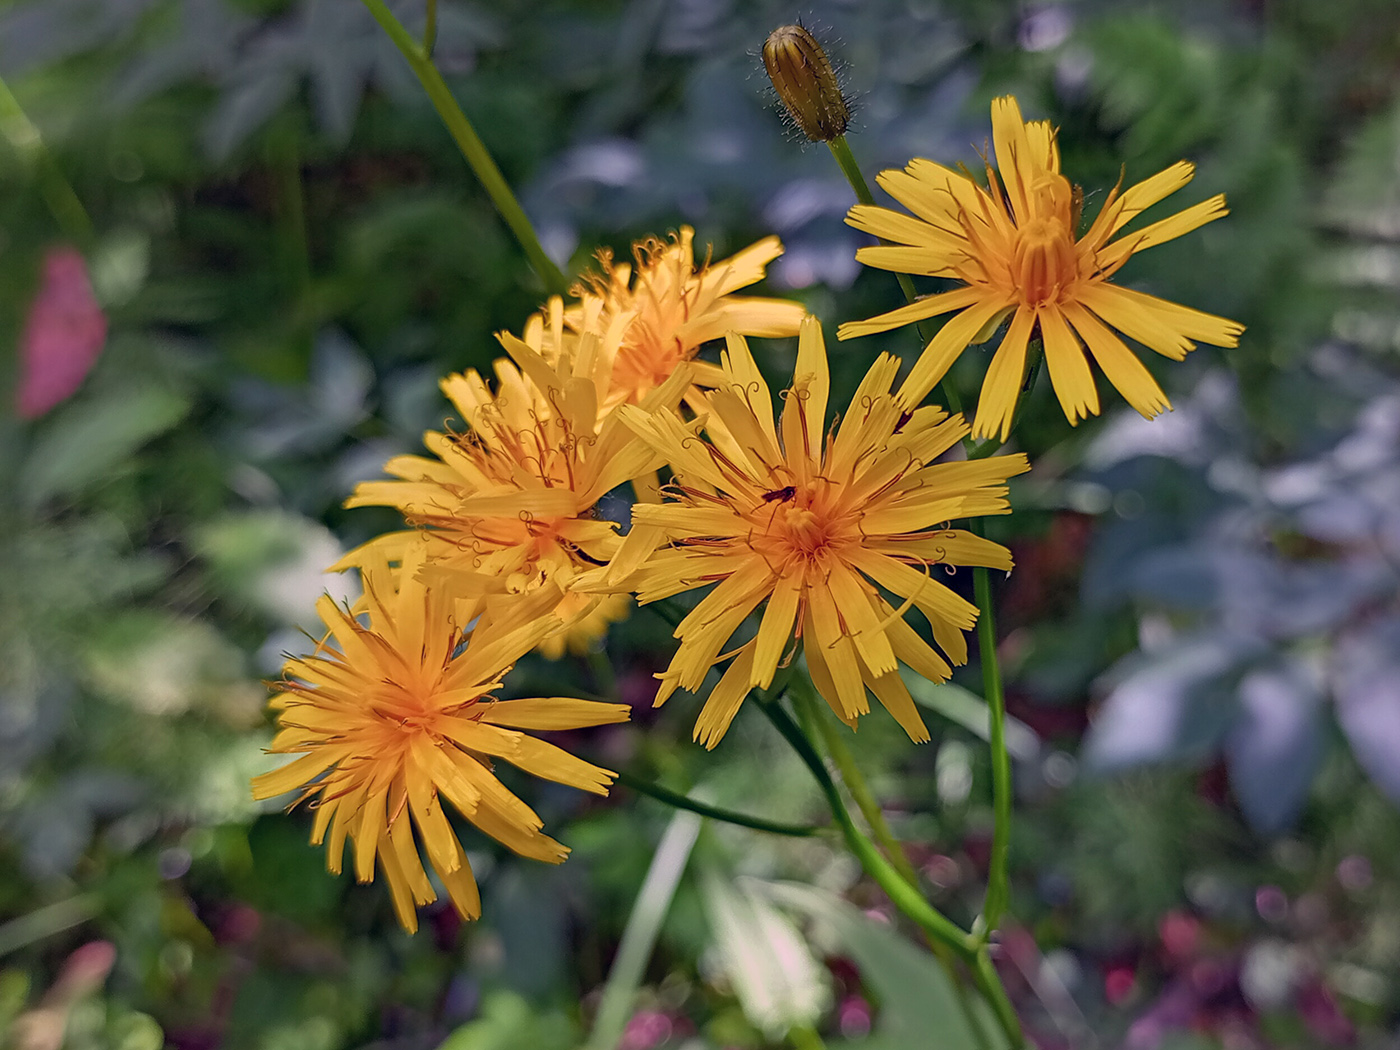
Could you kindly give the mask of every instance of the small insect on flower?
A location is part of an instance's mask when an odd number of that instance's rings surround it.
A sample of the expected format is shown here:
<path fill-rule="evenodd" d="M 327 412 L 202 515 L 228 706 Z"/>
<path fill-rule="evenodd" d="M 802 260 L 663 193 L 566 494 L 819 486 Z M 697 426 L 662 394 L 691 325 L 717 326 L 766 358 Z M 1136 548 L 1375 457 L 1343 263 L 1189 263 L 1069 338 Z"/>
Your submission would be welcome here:
<path fill-rule="evenodd" d="M 842 324 L 839 339 L 876 333 L 942 314 L 954 314 L 926 347 L 899 392 L 907 406 L 920 403 L 969 344 L 985 340 L 1009 317 L 1009 325 L 984 378 L 973 430 L 974 436 L 1007 438 L 1026 371 L 1028 344 L 1039 335 L 1052 384 L 1070 423 L 1100 412 L 1099 397 L 1084 348 L 1131 405 L 1149 419 L 1171 406 L 1158 383 L 1113 329 L 1174 360 L 1181 360 L 1198 340 L 1222 347 L 1236 346 L 1243 325 L 1115 284 L 1110 280 L 1134 253 L 1177 238 L 1228 213 L 1220 194 L 1151 225 L 1124 232 L 1137 215 L 1190 183 L 1195 167 L 1184 160 L 1124 191 L 1113 188 L 1087 232 L 1077 237 L 1082 193 L 1061 174 L 1056 134 L 1047 122 L 1024 122 L 1016 99 L 1007 96 L 992 102 L 992 123 L 996 168 L 988 162 L 986 189 L 966 175 L 925 159 L 913 159 L 904 171 L 883 171 L 877 182 L 914 215 L 866 204 L 852 207 L 846 222 L 887 242 L 857 251 L 861 263 L 895 272 L 960 280 L 963 285 L 870 319 Z"/>
<path fill-rule="evenodd" d="M 798 638 L 815 687 L 849 726 L 869 710 L 869 688 L 916 742 L 929 736 L 898 670 L 901 663 L 928 679 L 941 682 L 968 655 L 964 634 L 975 622 L 976 608 L 935 578 L 935 566 L 977 565 L 1009 570 L 1013 562 L 1006 548 L 946 524 L 959 518 L 1008 513 L 1006 480 L 1029 469 L 1022 454 L 943 464 L 936 460 L 968 432 L 965 422 L 932 406 L 908 410 L 889 392 L 900 362 L 883 354 L 869 371 L 838 426 L 828 433 L 829 372 L 820 324 L 811 317 L 802 325 L 794 381 L 776 421 L 769 391 L 742 337 L 731 336 L 722 361 L 726 382 L 709 394 L 725 443 L 668 413 L 623 409 L 627 424 L 667 457 L 676 479 L 666 502 L 634 506 L 632 528 L 609 567 L 589 573 L 579 586 L 635 591 L 641 604 L 713 585 L 674 632 L 681 643 L 656 695 L 658 705 L 679 688 L 696 691 L 714 664 L 732 658 L 696 721 L 695 738 L 711 748 L 722 738 L 751 688 L 767 688 Z M 731 636 L 763 606 L 756 636 L 727 652 Z M 927 617 L 940 656 L 904 618 L 914 608 Z"/>

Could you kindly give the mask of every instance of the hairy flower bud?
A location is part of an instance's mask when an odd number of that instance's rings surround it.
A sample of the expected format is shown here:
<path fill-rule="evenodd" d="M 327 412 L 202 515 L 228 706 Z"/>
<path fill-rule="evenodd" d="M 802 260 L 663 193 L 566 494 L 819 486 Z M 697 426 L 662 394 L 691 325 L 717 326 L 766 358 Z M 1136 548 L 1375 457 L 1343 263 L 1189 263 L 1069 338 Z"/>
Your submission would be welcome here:
<path fill-rule="evenodd" d="M 844 134 L 849 124 L 849 109 L 832 66 L 824 50 L 810 32 L 799 24 L 779 26 L 770 34 L 761 50 L 765 67 L 781 101 L 804 134 L 812 141 L 830 141 Z"/>

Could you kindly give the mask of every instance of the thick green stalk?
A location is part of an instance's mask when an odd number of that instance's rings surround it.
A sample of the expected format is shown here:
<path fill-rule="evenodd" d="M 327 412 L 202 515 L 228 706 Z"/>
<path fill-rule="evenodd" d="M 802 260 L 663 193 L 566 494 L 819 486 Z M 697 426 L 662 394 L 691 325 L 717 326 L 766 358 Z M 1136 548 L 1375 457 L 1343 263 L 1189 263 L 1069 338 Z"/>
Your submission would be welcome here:
<path fill-rule="evenodd" d="M 532 266 L 551 294 L 566 294 L 569 284 L 567 278 L 545 253 L 531 224 L 487 149 L 453 96 L 424 47 L 420 45 L 387 8 L 383 0 L 361 0 L 401 52 L 420 81 L 438 113 L 497 210 L 513 233 Z"/>
<path fill-rule="evenodd" d="M 690 811 L 709 818 L 763 832 L 793 837 L 809 837 L 822 833 L 825 829 L 819 826 L 790 824 L 742 814 L 695 800 L 625 771 L 617 773 L 618 783 L 673 807 Z"/>
<path fill-rule="evenodd" d="M 1008 855 L 1013 802 L 1011 765 L 1005 737 L 1005 704 L 996 647 L 996 637 L 989 574 L 985 567 L 974 569 L 974 590 L 979 611 L 977 628 L 984 687 L 984 698 L 990 711 L 989 738 L 992 764 L 994 823 L 987 890 L 982 911 L 980 936 L 985 940 L 996 928 L 1009 900 Z"/>

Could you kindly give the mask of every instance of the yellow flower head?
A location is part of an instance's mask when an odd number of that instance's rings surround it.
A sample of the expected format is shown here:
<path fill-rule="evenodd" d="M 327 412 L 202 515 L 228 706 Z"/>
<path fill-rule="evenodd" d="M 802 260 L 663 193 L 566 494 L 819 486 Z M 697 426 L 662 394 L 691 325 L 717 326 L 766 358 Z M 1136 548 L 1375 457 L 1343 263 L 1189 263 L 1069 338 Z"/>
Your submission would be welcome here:
<path fill-rule="evenodd" d="M 1026 123 L 1013 96 L 994 100 L 992 117 L 996 172 L 988 164 L 985 190 L 970 177 L 924 159 L 914 159 L 904 171 L 885 171 L 877 178 L 881 186 L 915 215 L 863 204 L 852 208 L 846 222 L 892 243 L 858 250 L 857 259 L 868 265 L 905 273 L 957 279 L 965 285 L 867 320 L 841 325 L 839 338 L 871 334 L 941 314 L 957 312 L 930 342 L 899 392 L 905 404 L 917 404 L 939 382 L 965 347 L 1009 315 L 1011 323 L 988 369 L 977 410 L 974 435 L 1008 435 L 1025 368 L 1028 340 L 1038 330 L 1053 386 L 1070 423 L 1099 412 L 1099 399 L 1084 347 L 1133 408 L 1150 418 L 1171 406 L 1156 381 L 1113 329 L 1176 361 L 1182 359 L 1198 340 L 1224 347 L 1236 346 L 1243 325 L 1110 283 L 1110 279 L 1133 253 L 1169 241 L 1227 214 L 1223 194 L 1126 234 L 1123 229 L 1144 210 L 1188 184 L 1195 167 L 1184 160 L 1120 193 L 1115 186 L 1086 234 L 1077 236 L 1081 195 L 1062 174 L 1054 131 L 1047 122 Z"/>
<path fill-rule="evenodd" d="M 514 359 L 496 362 L 498 389 L 494 394 L 475 370 L 445 378 L 441 387 L 468 426 L 464 434 L 427 433 L 424 442 L 437 459 L 408 455 L 392 458 L 383 469 L 398 480 L 362 482 L 345 506 L 383 505 L 397 507 L 410 524 L 421 527 L 427 542 L 426 575 L 465 599 L 496 593 L 526 593 L 546 583 L 556 583 L 565 594 L 556 612 L 566 627 L 593 610 L 598 597 L 572 592 L 571 583 L 580 572 L 605 563 L 618 547 L 617 524 L 595 517 L 594 504 L 611 489 L 657 469 L 662 459 L 614 416 L 599 409 L 607 377 L 608 340 L 585 332 L 568 353 L 551 364 L 520 339 L 502 333 L 501 340 Z M 415 532 L 390 533 L 350 553 L 334 570 L 361 564 L 370 555 L 398 561 Z M 648 406 L 673 408 L 690 377 L 684 369 L 648 396 Z"/>
<path fill-rule="evenodd" d="M 576 332 L 595 324 L 603 331 L 620 317 L 627 320 L 612 371 L 610 388 L 603 402 L 607 408 L 626 403 L 637 404 L 674 372 L 680 363 L 691 360 L 702 345 L 731 331 L 745 335 L 775 337 L 795 335 L 806 312 L 802 304 L 783 300 L 738 296 L 731 293 L 764 279 L 766 265 L 784 251 L 777 237 L 767 237 L 722 262 L 696 267 L 693 252 L 694 230 L 686 225 L 668 243 L 652 238 L 634 245 L 635 265 L 613 262 L 609 254 L 600 253 L 601 271 L 573 289 L 581 302 L 565 311 L 566 324 Z M 711 387 L 721 380 L 716 366 L 696 363 L 695 384 Z"/>
<path fill-rule="evenodd" d="M 254 798 L 267 799 L 300 789 L 302 799 L 317 798 L 312 844 L 329 839 L 328 868 L 339 874 L 347 838 L 353 842 L 354 871 L 361 882 L 372 880 L 376 859 L 389 883 L 397 916 L 410 933 L 417 927 L 415 907 L 437 899 L 419 854 L 422 848 L 460 915 L 469 919 L 481 914 L 478 890 L 462 846 L 444 812 L 443 798 L 479 829 L 521 855 L 552 863 L 562 862 L 569 850 L 541 832 L 542 820 L 493 776 L 492 759 L 500 758 L 536 776 L 603 795 L 615 775 L 518 730 L 568 729 L 627 720 L 628 707 L 561 697 L 499 701 L 490 696 L 517 658 L 541 641 L 554 626 L 548 613 L 557 596 L 542 588 L 504 619 L 487 603 L 476 603 L 474 627 L 461 629 L 456 602 L 439 589 L 425 587 L 418 575 L 424 545 L 418 542 L 406 552 L 401 572 L 374 558 L 362 571 L 365 597 L 355 611 L 346 611 L 325 595 L 317 607 L 330 633 L 313 654 L 288 661 L 281 692 L 271 700 L 281 724 L 269 751 L 302 756 L 252 781 Z"/>
<path fill-rule="evenodd" d="M 675 631 L 681 643 L 656 695 L 659 705 L 678 687 L 696 691 L 715 662 L 734 657 L 696 721 L 695 736 L 710 748 L 720 740 L 749 690 L 768 687 L 794 638 L 801 638 L 813 683 L 840 717 L 851 725 L 868 709 L 867 686 L 917 742 L 929 736 L 898 673 L 899 661 L 933 681 L 947 678 L 950 667 L 903 618 L 912 605 L 925 613 L 938 646 L 956 663 L 966 661 L 965 631 L 975 624 L 976 608 L 935 578 L 940 566 L 978 565 L 1010 570 L 1012 561 L 1006 548 L 946 524 L 952 519 L 1008 512 L 1006 479 L 1029 468 L 1024 455 L 945 463 L 934 461 L 968 432 L 964 421 L 930 406 L 909 411 L 889 392 L 900 362 L 883 354 L 866 375 L 840 424 L 826 433 L 829 374 L 820 325 L 810 318 L 802 324 L 794 381 L 776 425 L 770 395 L 742 337 L 731 336 L 723 360 L 724 383 L 709 394 L 713 410 L 740 447 L 736 458 L 670 413 L 623 409 L 629 423 L 667 457 L 674 474 L 673 495 L 663 504 L 634 506 L 633 527 L 612 565 L 595 575 L 601 587 L 630 584 L 644 603 L 716 583 Z M 757 634 L 730 653 L 723 652 L 738 627 L 766 600 Z"/>

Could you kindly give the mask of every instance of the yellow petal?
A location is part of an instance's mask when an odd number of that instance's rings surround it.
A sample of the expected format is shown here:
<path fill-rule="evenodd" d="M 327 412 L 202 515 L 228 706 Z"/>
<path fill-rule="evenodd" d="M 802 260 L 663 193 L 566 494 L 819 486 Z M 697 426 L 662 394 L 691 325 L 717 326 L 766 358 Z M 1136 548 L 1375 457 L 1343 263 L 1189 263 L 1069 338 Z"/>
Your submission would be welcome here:
<path fill-rule="evenodd" d="M 519 729 L 540 730 L 566 730 L 628 721 L 630 714 L 630 705 L 585 700 L 569 697 L 548 697 L 499 701 L 483 706 L 480 718 L 482 722 Z"/>
<path fill-rule="evenodd" d="M 948 320 L 928 345 L 906 378 L 897 395 L 900 402 L 907 407 L 918 405 L 941 380 L 956 359 L 988 321 L 1011 303 L 1004 298 L 981 299 L 986 293 L 973 289 L 966 290 L 978 293 L 980 301 Z"/>
<path fill-rule="evenodd" d="M 1037 310 L 1043 337 L 1046 361 L 1054 390 L 1070 423 L 1075 425 L 1081 419 L 1099 413 L 1099 398 L 1088 363 L 1078 339 L 1068 325 L 1058 307 L 1054 305 L 1046 305 Z"/>
<path fill-rule="evenodd" d="M 1140 414 L 1149 419 L 1172 407 L 1159 385 L 1142 363 L 1119 338 L 1085 308 L 1073 303 L 1067 303 L 1062 306 L 1065 317 L 1080 335 L 1111 383 Z"/>
<path fill-rule="evenodd" d="M 988 438 L 997 434 L 1004 443 L 1008 439 L 1015 410 L 1021 394 L 1025 373 L 1028 340 L 1035 321 L 1035 309 L 1023 306 L 1017 310 L 1007 331 L 987 370 L 982 386 L 972 433 L 976 438 Z"/>

